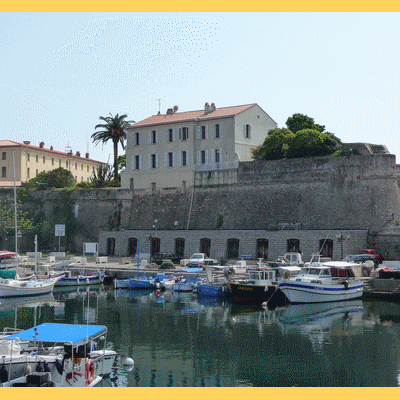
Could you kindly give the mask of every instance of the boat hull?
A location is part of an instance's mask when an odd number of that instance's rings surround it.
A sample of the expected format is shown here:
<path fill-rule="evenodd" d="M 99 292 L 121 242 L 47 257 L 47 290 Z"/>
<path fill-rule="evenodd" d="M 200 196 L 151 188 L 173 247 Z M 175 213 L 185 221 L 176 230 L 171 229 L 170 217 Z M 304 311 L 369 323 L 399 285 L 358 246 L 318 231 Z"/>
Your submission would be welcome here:
<path fill-rule="evenodd" d="M 47 294 L 52 292 L 57 279 L 50 279 L 46 281 L 29 281 L 11 282 L 11 280 L 7 283 L 0 283 L 0 298 L 18 297 L 33 296 Z"/>
<path fill-rule="evenodd" d="M 96 274 L 85 276 L 68 277 L 64 277 L 60 278 L 56 284 L 57 287 L 74 286 L 83 286 L 90 285 L 99 284 L 103 283 L 105 275 L 104 273 L 102 274 Z"/>
<path fill-rule="evenodd" d="M 356 299 L 362 297 L 363 293 L 363 282 L 348 283 L 347 287 L 343 284 L 322 284 L 311 282 L 295 282 L 286 281 L 279 284 L 280 289 L 291 303 L 311 303 L 332 302 Z"/>
<path fill-rule="evenodd" d="M 275 301 L 284 301 L 285 297 L 282 292 L 278 289 L 276 285 L 259 285 L 243 283 L 234 283 L 232 282 L 228 284 L 232 296 L 235 302 L 240 303 L 245 303 L 260 304 L 271 299 L 273 297 Z"/>

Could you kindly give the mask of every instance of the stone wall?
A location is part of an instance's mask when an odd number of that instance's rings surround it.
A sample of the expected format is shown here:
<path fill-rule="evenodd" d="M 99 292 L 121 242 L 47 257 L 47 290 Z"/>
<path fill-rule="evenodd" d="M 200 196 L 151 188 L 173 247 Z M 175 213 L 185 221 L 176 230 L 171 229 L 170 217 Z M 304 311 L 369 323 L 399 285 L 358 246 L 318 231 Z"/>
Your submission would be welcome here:
<path fill-rule="evenodd" d="M 154 224 L 158 231 L 171 231 L 171 238 L 176 227 L 180 230 L 188 230 L 185 237 L 198 243 L 197 231 L 215 231 L 216 240 L 224 232 L 241 231 L 243 240 L 252 231 L 330 231 L 353 230 L 369 231 L 369 245 L 379 242 L 379 232 L 383 229 L 400 223 L 400 200 L 396 174 L 395 155 L 379 155 L 332 158 L 328 157 L 289 160 L 248 162 L 240 163 L 237 173 L 237 184 L 198 187 L 154 194 L 118 189 L 79 190 L 67 192 L 45 190 L 30 193 L 22 199 L 25 208 L 37 217 L 44 218 L 51 230 L 54 224 L 67 223 L 67 234 L 72 245 L 71 250 L 80 251 L 83 243 L 97 241 L 101 232 L 129 230 L 150 230 Z M 390 250 L 394 257 L 400 258 L 400 248 Z M 197 248 L 193 243 L 188 249 Z M 126 251 L 122 250 L 118 254 L 125 255 Z M 7 194 L 12 197 L 12 190 Z M 0 196 L 7 192 L 1 191 Z"/>

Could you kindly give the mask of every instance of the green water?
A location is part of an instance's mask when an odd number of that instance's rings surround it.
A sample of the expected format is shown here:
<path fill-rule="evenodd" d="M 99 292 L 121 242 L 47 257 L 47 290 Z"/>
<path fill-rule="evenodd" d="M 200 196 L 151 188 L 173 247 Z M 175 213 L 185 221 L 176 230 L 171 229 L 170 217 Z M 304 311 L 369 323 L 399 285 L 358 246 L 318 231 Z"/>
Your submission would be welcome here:
<path fill-rule="evenodd" d="M 0 327 L 13 326 L 24 329 L 45 322 L 105 324 L 108 328 L 107 347 L 118 352 L 114 371 L 107 381 L 107 385 L 123 387 L 168 387 L 195 387 L 270 386 L 287 387 L 295 385 L 312 387 L 345 386 L 357 387 L 368 386 L 399 386 L 400 372 L 400 304 L 383 301 L 361 300 L 323 305 L 291 305 L 273 310 L 265 310 L 260 306 L 243 306 L 232 304 L 226 300 L 199 298 L 194 294 L 180 294 L 167 291 L 158 296 L 153 292 L 114 290 L 109 286 L 95 289 L 66 291 L 56 290 L 52 296 L 22 300 L 0 300 Z M 135 363 L 133 370 L 126 372 L 121 363 L 127 357 L 131 357 Z"/>

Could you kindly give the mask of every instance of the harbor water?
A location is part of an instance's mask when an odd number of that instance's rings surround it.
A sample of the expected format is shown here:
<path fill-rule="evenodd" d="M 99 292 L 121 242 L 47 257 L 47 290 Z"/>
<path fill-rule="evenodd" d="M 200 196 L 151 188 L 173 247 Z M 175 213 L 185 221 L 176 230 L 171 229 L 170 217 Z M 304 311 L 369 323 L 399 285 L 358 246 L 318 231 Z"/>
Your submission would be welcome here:
<path fill-rule="evenodd" d="M 76 289 L 55 289 L 54 294 L 28 299 L 0 299 L 0 328 L 11 327 L 27 329 L 44 322 L 101 324 L 108 327 L 107 347 L 118 353 L 112 374 L 105 381 L 105 385 L 117 387 L 292 387 L 398 387 L 400 382 L 400 303 L 369 299 L 325 304 L 295 305 L 266 309 L 260 306 L 236 305 L 226 299 L 202 298 L 192 293 L 183 293 L 144 291 L 114 290 L 110 285 Z M 127 356 L 134 360 L 133 370 L 125 369 L 122 364 Z"/>

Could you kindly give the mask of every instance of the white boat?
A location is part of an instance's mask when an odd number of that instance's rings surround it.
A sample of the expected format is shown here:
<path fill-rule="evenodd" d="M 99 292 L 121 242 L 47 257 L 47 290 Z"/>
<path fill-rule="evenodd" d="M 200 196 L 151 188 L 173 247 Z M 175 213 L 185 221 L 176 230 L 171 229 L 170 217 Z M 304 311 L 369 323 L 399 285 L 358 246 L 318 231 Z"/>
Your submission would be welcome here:
<path fill-rule="evenodd" d="M 19 297 L 40 295 L 50 293 L 52 292 L 55 285 L 59 278 L 52 278 L 45 280 L 37 280 L 33 279 L 29 280 L 7 279 L 0 278 L 0 298 L 7 297 Z"/>
<path fill-rule="evenodd" d="M 62 286 L 77 286 L 90 285 L 99 284 L 103 283 L 105 275 L 105 271 L 98 271 L 90 273 L 84 273 L 74 274 L 70 271 L 66 271 L 59 279 L 56 284 L 57 287 Z M 50 274 L 51 277 L 56 277 L 60 275 L 54 275 Z"/>
<path fill-rule="evenodd" d="M 114 351 L 105 349 L 107 328 L 105 326 L 91 325 L 59 324 L 45 323 L 38 326 L 3 338 L 0 342 L 0 354 L 2 361 L 0 368 L 0 378 L 2 386 L 29 386 L 88 387 L 100 385 L 103 375 L 110 375 L 116 355 Z M 19 344 L 20 340 L 29 340 L 33 346 L 23 352 Z M 94 347 L 98 342 L 102 342 L 103 350 L 95 350 Z M 43 343 L 53 343 L 52 347 L 44 348 Z"/>
<path fill-rule="evenodd" d="M 339 261 L 332 261 L 328 262 L 314 262 L 302 268 L 299 274 L 295 277 L 279 282 L 279 288 L 291 303 L 313 303 L 339 301 L 355 299 L 361 297 L 363 293 L 363 281 L 355 278 L 353 268 L 356 264 Z"/>

